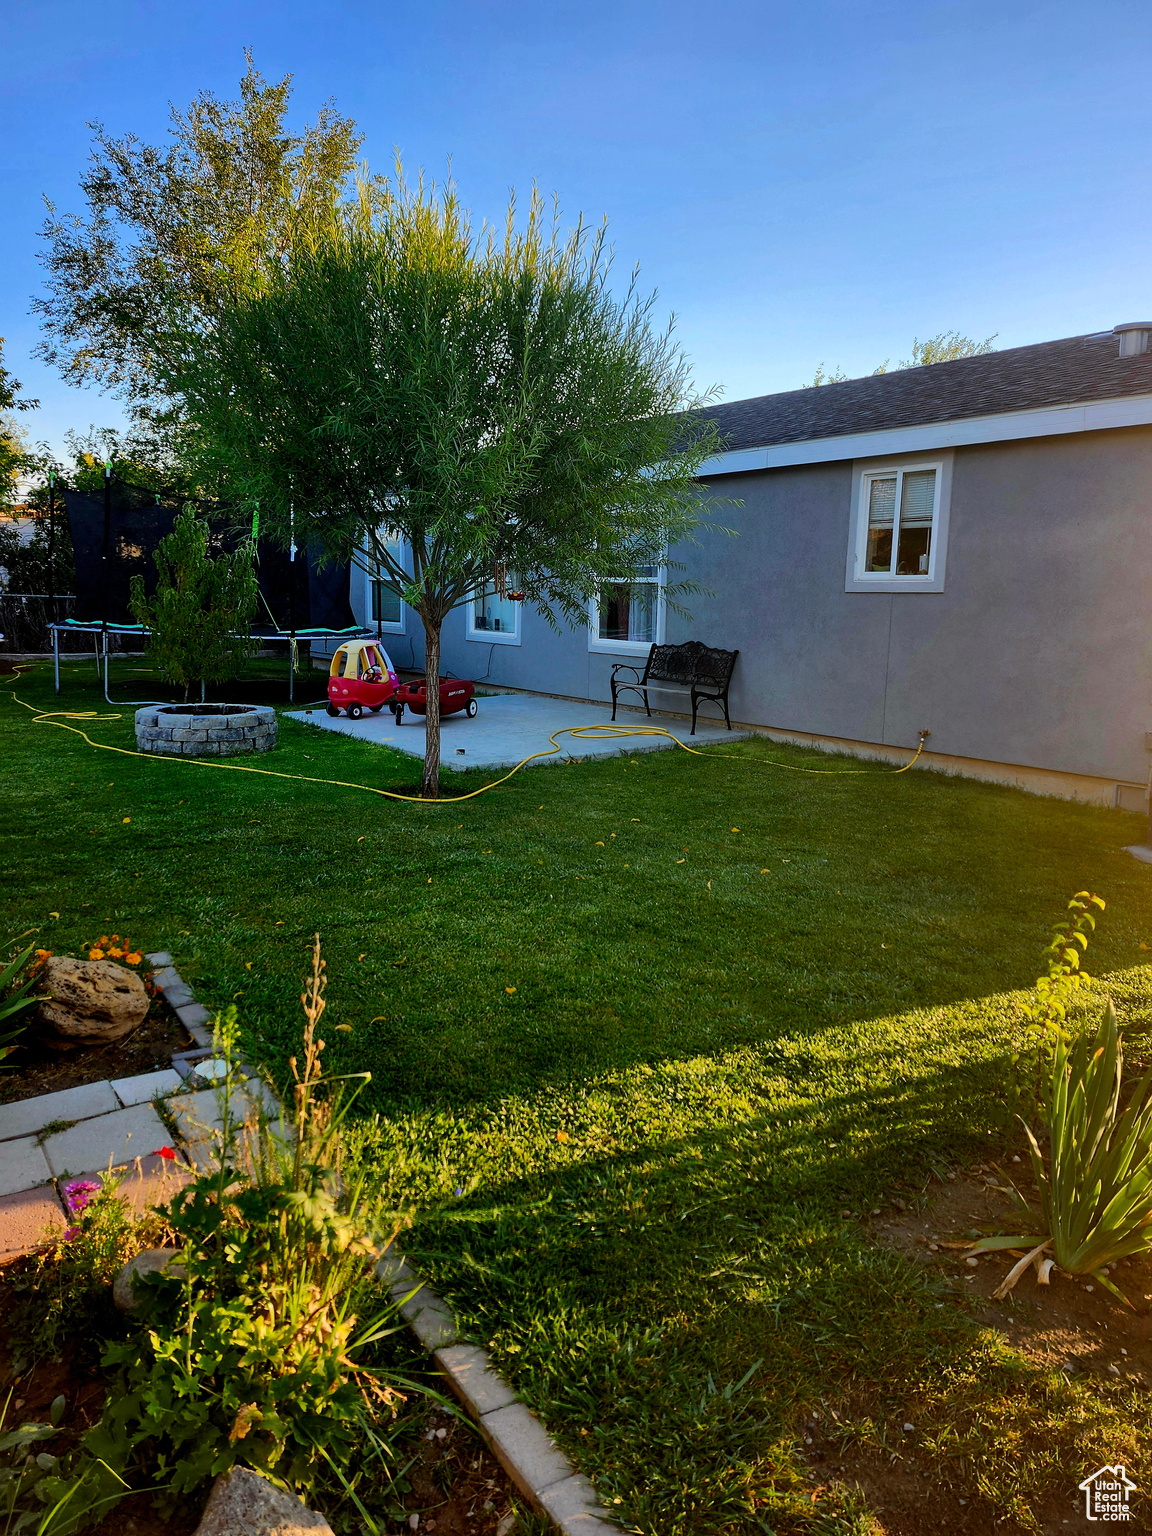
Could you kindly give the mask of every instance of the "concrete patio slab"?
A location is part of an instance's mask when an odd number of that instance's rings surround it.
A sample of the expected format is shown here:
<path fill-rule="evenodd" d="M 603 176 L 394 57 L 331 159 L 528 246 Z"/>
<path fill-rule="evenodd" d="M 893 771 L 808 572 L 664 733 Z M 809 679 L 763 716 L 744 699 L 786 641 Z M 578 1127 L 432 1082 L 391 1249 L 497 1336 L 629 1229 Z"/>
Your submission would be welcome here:
<path fill-rule="evenodd" d="M 52 1175 L 74 1174 L 83 1169 L 117 1167 L 139 1156 L 147 1156 L 170 1141 L 169 1132 L 151 1105 L 146 1103 L 87 1120 L 46 1139 L 44 1149 Z"/>
<path fill-rule="evenodd" d="M 53 1174 L 44 1151 L 33 1135 L 0 1143 L 0 1196 L 26 1191 L 49 1182 Z"/>
<path fill-rule="evenodd" d="M 753 734 L 698 720 L 696 737 L 689 737 L 690 722 L 654 712 L 650 719 L 639 713 L 621 711 L 613 725 L 610 706 L 570 702 L 541 695 L 503 694 L 478 698 L 478 715 L 470 720 L 462 712 L 443 719 L 441 747 L 442 765 L 454 769 L 512 767 L 534 752 L 550 751 L 550 734 L 567 728 L 597 726 L 626 733 L 660 727 L 694 748 L 732 742 Z M 366 714 L 358 721 L 329 716 L 323 709 L 289 712 L 288 717 L 327 731 L 395 749 L 422 760 L 424 755 L 424 718 L 406 713 L 399 727 L 387 708 L 378 715 Z M 634 734 L 580 738 L 566 733 L 558 737 L 559 752 L 538 761 L 555 762 L 571 758 L 592 759 L 675 747 L 667 736 Z"/>
<path fill-rule="evenodd" d="M 17 1137 L 34 1135 L 52 1122 L 76 1121 L 116 1110 L 120 1105 L 109 1082 L 100 1081 L 0 1106 L 0 1142 Z"/>
<path fill-rule="evenodd" d="M 30 1252 L 50 1237 L 61 1234 L 65 1228 L 64 1212 L 53 1185 L 47 1184 L 32 1189 L 0 1197 L 0 1261 Z"/>

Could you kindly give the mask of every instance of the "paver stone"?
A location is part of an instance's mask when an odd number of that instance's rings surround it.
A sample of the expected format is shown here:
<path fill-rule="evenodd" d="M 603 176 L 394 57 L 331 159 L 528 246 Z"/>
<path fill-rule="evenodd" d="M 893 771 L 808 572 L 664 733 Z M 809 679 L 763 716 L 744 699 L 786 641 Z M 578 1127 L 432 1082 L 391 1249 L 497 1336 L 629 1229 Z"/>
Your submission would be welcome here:
<path fill-rule="evenodd" d="M 32 1189 L 49 1181 L 53 1172 L 43 1149 L 33 1135 L 0 1143 L 0 1196 Z"/>
<path fill-rule="evenodd" d="M 64 1229 L 64 1215 L 53 1185 L 49 1184 L 0 1197 L 0 1260 L 9 1259 L 33 1250 L 44 1241 L 47 1234 L 59 1235 Z"/>
<path fill-rule="evenodd" d="M 120 1106 L 109 1082 L 95 1082 L 60 1091 L 0 1106 L 0 1142 L 14 1137 L 34 1135 L 53 1122 L 77 1121 L 114 1110 Z"/>
<path fill-rule="evenodd" d="M 51 1172 L 56 1176 L 82 1169 L 117 1167 L 138 1156 L 146 1156 L 170 1142 L 169 1132 L 150 1104 L 130 1107 L 83 1121 L 69 1129 L 48 1138 L 43 1145 Z"/>
<path fill-rule="evenodd" d="M 173 1069 L 169 1068 L 112 1081 L 111 1086 L 121 1106 L 126 1107 L 149 1102 L 156 1098 L 164 1096 L 178 1089 L 183 1081 L 179 1073 Z"/>
<path fill-rule="evenodd" d="M 522 1404 L 514 1403 L 483 1416 L 480 1423 L 498 1458 L 511 1478 L 529 1499 L 537 1500 L 545 1490 L 573 1475 L 573 1469 L 563 1454 L 553 1443 L 538 1419 Z"/>

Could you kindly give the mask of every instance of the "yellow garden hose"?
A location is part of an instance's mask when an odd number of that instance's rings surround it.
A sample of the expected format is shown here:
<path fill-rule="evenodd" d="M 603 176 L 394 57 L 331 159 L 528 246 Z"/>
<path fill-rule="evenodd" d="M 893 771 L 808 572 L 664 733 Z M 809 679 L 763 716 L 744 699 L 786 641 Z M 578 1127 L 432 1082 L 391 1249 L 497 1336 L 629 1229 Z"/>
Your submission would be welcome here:
<path fill-rule="evenodd" d="M 359 790 L 392 800 L 428 805 L 461 803 L 485 793 L 506 782 L 532 761 L 558 754 L 562 749 L 556 738 L 564 733 L 581 740 L 607 740 L 638 736 L 662 736 L 692 755 L 721 757 L 767 767 L 820 776 L 903 773 L 913 766 L 921 754 L 924 743 L 922 738 L 914 756 L 908 763 L 895 770 L 855 769 L 818 770 L 726 753 L 707 753 L 689 746 L 665 728 L 648 726 L 627 727 L 613 723 L 560 728 L 549 734 L 550 747 L 528 755 L 501 777 L 467 794 L 430 800 L 355 783 L 264 769 L 237 762 L 224 762 L 211 758 L 172 756 L 141 752 L 95 741 L 81 728 L 66 721 L 109 722 L 123 719 L 120 713 L 100 714 L 95 711 L 44 711 L 18 697 L 12 688 L 12 699 L 33 713 L 33 723 L 48 724 L 78 735 L 92 747 L 123 755 L 199 767 L 241 772 Z M 17 668 L 17 678 L 30 666 Z"/>

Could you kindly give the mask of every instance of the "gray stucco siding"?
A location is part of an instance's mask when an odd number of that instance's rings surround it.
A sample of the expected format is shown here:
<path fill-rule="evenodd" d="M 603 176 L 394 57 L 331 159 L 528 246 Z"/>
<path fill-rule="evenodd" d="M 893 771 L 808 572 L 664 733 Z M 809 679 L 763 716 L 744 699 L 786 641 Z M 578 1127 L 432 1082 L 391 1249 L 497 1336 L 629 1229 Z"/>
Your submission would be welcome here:
<path fill-rule="evenodd" d="M 878 742 L 883 728 L 883 689 L 876 687 L 886 665 L 889 615 L 882 596 L 857 605 L 847 602 L 843 582 L 852 464 L 835 463 L 727 477 L 715 483 L 716 493 L 743 501 L 743 506 L 724 508 L 718 518 L 732 533 L 700 532 L 698 544 L 673 552 L 710 593 L 688 599 L 692 621 L 669 613 L 666 630 L 669 641 L 694 638 L 741 653 L 733 679 L 730 703 L 734 719 L 802 731 Z"/>
<path fill-rule="evenodd" d="M 853 463 L 845 461 L 718 477 L 704 488 L 741 502 L 718 513 L 735 535 L 706 530 L 671 555 L 708 591 L 685 600 L 691 617 L 666 613 L 667 640 L 694 638 L 741 652 L 732 686 L 732 718 L 778 729 L 914 748 L 920 727 L 930 728 L 933 752 L 1136 783 L 1148 779 L 1144 733 L 1152 729 L 1152 427 L 1138 427 L 958 448 L 953 461 L 946 576 L 943 592 L 846 592 L 845 566 L 850 529 Z M 465 610 L 450 615 L 442 639 L 443 669 L 486 683 L 606 701 L 614 661 L 643 661 L 642 656 L 590 652 L 587 626 L 553 631 L 539 613 L 524 607 L 519 645 L 468 639 Z M 398 665 L 423 665 L 423 637 L 419 619 L 409 611 L 406 635 L 382 637 Z"/>
<path fill-rule="evenodd" d="M 885 741 L 929 724 L 935 751 L 1136 782 L 1149 777 L 1144 735 L 1152 721 L 1152 429 L 1138 428 L 964 449 L 955 456 L 948 575 L 944 592 L 896 602 L 888 669 Z"/>
<path fill-rule="evenodd" d="M 753 473 L 716 481 L 716 490 L 742 497 L 745 505 L 728 519 L 742 536 L 725 551 L 709 535 L 699 566 L 703 582 L 727 596 L 696 603 L 696 634 L 742 650 L 733 693 L 734 715 L 753 724 L 914 747 L 920 727 L 932 729 L 931 749 L 940 753 L 1135 782 L 1148 778 L 1144 732 L 1152 728 L 1152 429 L 1138 428 L 960 449 L 954 458 L 946 588 L 941 592 L 863 593 L 843 590 L 850 514 L 850 463 Z"/>

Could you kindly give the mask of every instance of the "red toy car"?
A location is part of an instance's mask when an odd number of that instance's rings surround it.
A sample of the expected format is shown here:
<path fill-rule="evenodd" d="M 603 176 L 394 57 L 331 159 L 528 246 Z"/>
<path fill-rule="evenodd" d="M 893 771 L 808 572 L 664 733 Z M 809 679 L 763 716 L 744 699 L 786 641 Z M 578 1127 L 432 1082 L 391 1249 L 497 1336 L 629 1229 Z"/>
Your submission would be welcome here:
<path fill-rule="evenodd" d="M 328 688 L 327 714 L 337 716 L 342 708 L 350 719 L 359 719 L 366 707 L 375 713 L 394 698 L 399 685 L 398 677 L 387 654 L 378 642 L 360 640 L 345 643 L 339 647 L 332 658 Z"/>
<path fill-rule="evenodd" d="M 476 687 L 473 682 L 461 679 L 441 677 L 439 681 L 441 717 L 463 710 L 470 719 L 476 716 L 478 707 L 474 696 Z M 389 707 L 399 725 L 406 705 L 414 714 L 425 715 L 427 711 L 427 692 L 425 680 L 419 679 L 399 686 Z"/>

